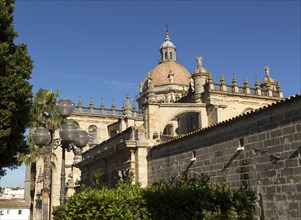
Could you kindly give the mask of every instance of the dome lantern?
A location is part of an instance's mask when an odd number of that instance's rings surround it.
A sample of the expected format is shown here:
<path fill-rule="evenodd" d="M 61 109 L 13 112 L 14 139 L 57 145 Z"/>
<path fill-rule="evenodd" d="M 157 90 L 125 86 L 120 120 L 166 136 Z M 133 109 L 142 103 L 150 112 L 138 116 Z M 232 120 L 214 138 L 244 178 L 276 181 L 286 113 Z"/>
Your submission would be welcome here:
<path fill-rule="evenodd" d="M 161 58 L 160 59 L 160 63 L 162 62 L 171 61 L 175 62 L 176 60 L 176 48 L 174 44 L 170 41 L 170 39 L 169 34 L 167 29 L 166 33 L 165 40 L 161 46 L 160 49 Z"/>

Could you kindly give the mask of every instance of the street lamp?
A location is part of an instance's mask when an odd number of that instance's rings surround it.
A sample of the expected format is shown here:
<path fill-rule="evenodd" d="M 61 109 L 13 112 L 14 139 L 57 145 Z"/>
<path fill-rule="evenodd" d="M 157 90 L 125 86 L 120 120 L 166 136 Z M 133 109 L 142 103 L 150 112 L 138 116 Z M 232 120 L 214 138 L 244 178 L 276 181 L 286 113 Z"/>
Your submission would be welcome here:
<path fill-rule="evenodd" d="M 61 139 L 55 139 L 53 148 L 57 149 L 58 146 L 62 147 L 62 159 L 61 176 L 60 199 L 60 205 L 65 204 L 65 187 L 66 187 L 65 183 L 66 179 L 65 174 L 65 151 L 72 151 L 77 154 L 85 146 L 86 146 L 89 140 L 89 137 L 87 132 L 78 129 L 76 124 L 72 123 L 66 122 L 66 117 L 70 116 L 74 110 L 74 106 L 72 102 L 68 99 L 61 99 L 56 106 L 56 110 L 58 114 L 64 118 L 64 122 L 61 126 L 59 133 Z M 52 139 L 51 133 L 44 127 L 38 127 L 33 133 L 32 137 L 32 141 L 38 146 L 42 146 L 49 145 Z"/>

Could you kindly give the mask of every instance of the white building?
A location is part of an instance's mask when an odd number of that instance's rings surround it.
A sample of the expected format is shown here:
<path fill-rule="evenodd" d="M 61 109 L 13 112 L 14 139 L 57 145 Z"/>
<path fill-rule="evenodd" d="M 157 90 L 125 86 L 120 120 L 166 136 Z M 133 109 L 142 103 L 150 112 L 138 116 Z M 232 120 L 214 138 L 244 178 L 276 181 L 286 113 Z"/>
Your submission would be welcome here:
<path fill-rule="evenodd" d="M 12 198 L 24 199 L 24 189 L 17 189 L 9 188 L 5 188 L 3 193 L 0 195 L 0 199 L 14 199 Z"/>
<path fill-rule="evenodd" d="M 24 201 L 25 200 L 15 199 L 11 199 L 9 200 L 0 200 L 0 219 L 3 220 L 28 220 L 30 212 L 29 211 L 29 204 Z"/>

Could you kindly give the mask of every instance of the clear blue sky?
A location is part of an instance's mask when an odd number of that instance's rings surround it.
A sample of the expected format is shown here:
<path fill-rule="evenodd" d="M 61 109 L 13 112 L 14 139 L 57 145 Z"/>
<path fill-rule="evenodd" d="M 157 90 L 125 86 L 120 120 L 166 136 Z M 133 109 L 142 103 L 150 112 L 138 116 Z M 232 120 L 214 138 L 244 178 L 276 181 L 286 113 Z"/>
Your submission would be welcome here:
<path fill-rule="evenodd" d="M 227 82 L 231 84 L 232 74 L 236 74 L 239 84 L 242 84 L 244 76 L 248 76 L 249 84 L 254 85 L 256 75 L 261 81 L 264 77 L 264 66 L 270 66 L 270 73 L 273 78 L 279 81 L 286 97 L 301 92 L 300 65 L 300 1 L 285 0 L 269 1 L 99 1 L 59 1 L 39 1 L 17 0 L 15 7 L 15 27 L 19 35 L 17 41 L 26 43 L 30 54 L 35 63 L 31 81 L 35 93 L 39 88 L 59 90 L 62 98 L 69 95 L 75 103 L 80 95 L 84 105 L 88 105 L 89 98 L 93 96 L 94 106 L 99 106 L 101 98 L 104 98 L 106 107 L 110 107 L 112 98 L 115 98 L 117 107 L 121 106 L 127 92 L 132 100 L 139 92 L 139 84 L 151 69 L 157 65 L 159 58 L 159 47 L 163 43 L 165 35 L 165 25 L 168 24 L 171 41 L 177 46 L 177 58 L 191 73 L 196 67 L 195 57 L 200 54 L 204 59 L 202 64 L 212 73 L 214 81 L 219 81 L 220 75 L 223 71 Z M 24 177 L 24 167 L 17 171 L 11 172 L 1 180 L 3 185 L 23 185 Z"/>

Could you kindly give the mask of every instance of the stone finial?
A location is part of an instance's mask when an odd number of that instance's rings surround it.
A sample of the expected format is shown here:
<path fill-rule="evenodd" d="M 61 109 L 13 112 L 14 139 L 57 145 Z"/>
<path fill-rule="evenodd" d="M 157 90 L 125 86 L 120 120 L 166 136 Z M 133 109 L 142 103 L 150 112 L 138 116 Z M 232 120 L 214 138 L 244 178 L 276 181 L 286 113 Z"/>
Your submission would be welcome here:
<path fill-rule="evenodd" d="M 208 89 L 210 90 L 214 90 L 214 84 L 212 78 L 211 72 L 208 72 L 208 80 L 207 78 L 208 82 L 207 80 L 208 84 Z"/>
<path fill-rule="evenodd" d="M 201 56 L 197 56 L 196 59 L 197 63 L 197 67 L 200 68 L 202 67 L 202 63 L 203 59 Z"/>
<path fill-rule="evenodd" d="M 262 83 L 262 86 L 269 89 L 274 90 L 276 89 L 276 81 L 270 77 L 270 69 L 267 65 L 267 67 L 265 67 L 265 77 Z"/>
<path fill-rule="evenodd" d="M 237 81 L 235 73 L 233 73 L 232 84 L 237 84 Z"/>
<path fill-rule="evenodd" d="M 104 109 L 104 105 L 105 107 L 104 103 L 104 99 L 102 97 L 101 102 L 100 108 L 103 109 Z"/>
<path fill-rule="evenodd" d="M 115 101 L 113 98 L 112 101 L 111 108 L 114 109 L 116 108 Z"/>
<path fill-rule="evenodd" d="M 255 84 L 256 90 L 255 91 L 256 95 L 262 95 L 262 93 L 258 78 L 257 75 L 255 79 Z"/>
<path fill-rule="evenodd" d="M 127 93 L 126 97 L 125 106 L 126 109 L 130 109 L 131 108 L 130 105 L 129 95 Z"/>
<path fill-rule="evenodd" d="M 208 82 L 212 82 L 212 76 L 211 72 L 208 72 Z"/>
<path fill-rule="evenodd" d="M 270 75 L 270 69 L 267 65 L 265 68 L 265 73 L 266 77 L 269 77 Z"/>
<path fill-rule="evenodd" d="M 276 88 L 279 94 L 279 97 L 282 98 L 283 98 L 283 92 L 280 86 L 280 82 L 278 81 L 277 80 Z"/>
<path fill-rule="evenodd" d="M 82 106 L 82 98 L 80 96 L 78 99 L 78 106 Z"/>
<path fill-rule="evenodd" d="M 70 100 L 70 96 L 68 94 L 66 98 L 66 99 Z"/>
<path fill-rule="evenodd" d="M 247 86 L 248 86 L 249 83 L 246 75 L 244 78 L 244 85 Z"/>
<path fill-rule="evenodd" d="M 237 81 L 235 73 L 233 73 L 232 82 L 232 92 L 236 93 L 240 92 L 239 91 L 237 84 Z"/>
<path fill-rule="evenodd" d="M 279 90 L 281 90 L 280 82 L 278 80 L 276 84 L 276 89 Z"/>
<path fill-rule="evenodd" d="M 89 105 L 90 109 L 90 112 L 93 112 L 93 99 L 94 98 L 90 97 Z"/>
<path fill-rule="evenodd" d="M 256 75 L 255 82 L 255 87 L 259 87 L 259 81 L 257 76 Z"/>
<path fill-rule="evenodd" d="M 221 74 L 220 83 L 220 90 L 223 91 L 227 91 L 227 87 L 225 81 L 224 73 Z"/>
<path fill-rule="evenodd" d="M 123 109 L 124 111 L 124 115 L 129 116 L 133 115 L 132 114 L 132 112 L 130 104 L 129 96 L 127 93 L 126 98 Z"/>
<path fill-rule="evenodd" d="M 104 105 L 104 100 L 102 97 L 100 106 L 101 114 L 104 114 L 105 112 L 105 108 L 104 110 L 105 104 Z"/>
<path fill-rule="evenodd" d="M 225 79 L 224 74 L 223 72 L 221 75 L 220 81 L 221 83 L 225 83 Z"/>
<path fill-rule="evenodd" d="M 248 81 L 247 76 L 245 76 L 244 79 L 244 84 L 243 82 L 244 86 L 244 93 L 246 94 L 250 94 L 249 82 Z"/>
<path fill-rule="evenodd" d="M 78 111 L 81 112 L 82 110 L 82 100 L 80 96 L 78 99 Z"/>
<path fill-rule="evenodd" d="M 111 109 L 112 113 L 112 115 L 116 115 L 116 110 L 115 101 L 116 100 L 112 99 Z"/>
<path fill-rule="evenodd" d="M 208 77 L 208 72 L 203 66 L 203 58 L 201 56 L 197 56 L 196 59 L 197 63 L 197 67 L 194 71 L 194 74 L 201 74 L 207 77 Z"/>

